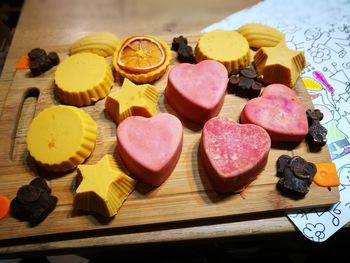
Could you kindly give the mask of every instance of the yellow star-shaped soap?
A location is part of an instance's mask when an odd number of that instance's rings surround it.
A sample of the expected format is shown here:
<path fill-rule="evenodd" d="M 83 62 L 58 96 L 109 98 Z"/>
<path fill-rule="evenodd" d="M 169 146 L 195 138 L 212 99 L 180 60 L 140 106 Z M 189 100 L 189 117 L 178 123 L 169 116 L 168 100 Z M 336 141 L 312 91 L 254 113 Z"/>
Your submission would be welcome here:
<path fill-rule="evenodd" d="M 134 189 L 136 184 L 135 180 L 131 178 L 121 171 L 112 155 L 107 154 L 99 161 L 94 165 L 78 165 L 78 178 L 81 182 L 76 191 L 76 195 L 74 199 L 74 207 L 78 209 L 95 212 L 108 217 L 115 215 L 127 197 Z"/>
<path fill-rule="evenodd" d="M 133 116 L 137 115 L 139 116 L 150 117 L 154 116 L 157 112 L 157 105 L 160 94 L 154 86 L 149 84 L 137 85 L 131 82 L 129 79 L 125 78 L 121 89 L 108 95 L 105 103 L 105 107 L 107 111 L 116 123 L 119 123 L 129 116 Z"/>
<path fill-rule="evenodd" d="M 302 51 L 293 50 L 288 48 L 285 43 L 281 43 L 274 47 L 263 47 L 258 50 L 254 56 L 254 63 L 257 70 L 263 81 L 267 83 L 280 83 L 288 86 L 293 87 L 302 70 L 306 67 L 306 61 L 304 55 Z"/>

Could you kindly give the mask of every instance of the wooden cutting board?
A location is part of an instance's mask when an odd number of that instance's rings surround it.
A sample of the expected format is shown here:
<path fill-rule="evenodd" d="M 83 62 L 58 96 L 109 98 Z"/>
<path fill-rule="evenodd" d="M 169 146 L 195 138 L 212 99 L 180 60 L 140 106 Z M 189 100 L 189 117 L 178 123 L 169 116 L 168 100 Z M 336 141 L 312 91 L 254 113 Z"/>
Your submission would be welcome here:
<path fill-rule="evenodd" d="M 54 95 L 54 68 L 39 77 L 33 78 L 25 71 L 18 71 L 5 99 L 0 120 L 0 139 L 1 143 L 0 162 L 0 194 L 13 199 L 19 187 L 30 182 L 36 176 L 43 176 L 49 181 L 53 194 L 58 197 L 58 205 L 48 218 L 36 227 L 29 227 L 26 222 L 21 222 L 10 216 L 0 222 L 0 240 L 34 236 L 79 232 L 95 230 L 94 234 L 105 229 L 132 227 L 148 224 L 177 222 L 187 220 L 213 219 L 225 216 L 247 215 L 254 217 L 260 212 L 279 211 L 294 208 L 325 206 L 336 203 L 339 199 L 338 188 L 326 189 L 312 183 L 310 192 L 302 199 L 293 199 L 283 196 L 276 188 L 276 184 L 279 179 L 276 175 L 276 160 L 281 154 L 299 155 L 312 162 L 326 162 L 331 160 L 326 146 L 319 152 L 310 152 L 304 141 L 299 144 L 286 143 L 274 144 L 270 152 L 267 166 L 254 182 L 240 194 L 220 195 L 213 191 L 204 171 L 198 152 L 201 128 L 183 120 L 184 130 L 183 150 L 179 161 L 173 173 L 165 183 L 157 188 L 151 188 L 139 183 L 134 191 L 125 202 L 116 216 L 108 219 L 92 214 L 74 211 L 72 204 L 76 187 L 76 170 L 63 174 L 56 174 L 40 170 L 28 155 L 25 144 L 26 131 L 33 116 L 52 104 L 59 104 Z M 96 148 L 85 164 L 94 164 L 104 155 L 108 153 L 114 154 L 119 164 L 123 167 L 116 150 L 116 126 L 104 111 L 104 100 L 100 100 L 94 105 L 81 108 L 91 115 L 98 124 L 98 131 Z M 220 113 L 221 116 L 228 116 L 238 121 L 240 113 L 247 100 L 227 93 L 224 105 Z M 312 106 L 309 96 L 300 78 L 294 88 L 307 109 Z M 67 56 L 68 46 L 56 46 L 44 47 L 48 51 L 58 51 L 61 59 Z M 162 93 L 158 104 L 160 112 L 167 112 L 177 115 L 165 101 Z M 160 80 L 154 83 L 158 90 L 162 92 L 167 84 L 167 73 Z M 199 36 L 189 36 L 189 42 L 194 46 Z M 121 80 L 117 77 L 112 92 L 121 86 Z M 172 36 L 163 37 L 170 45 Z M 173 53 L 172 66 L 176 63 L 176 54 Z"/>

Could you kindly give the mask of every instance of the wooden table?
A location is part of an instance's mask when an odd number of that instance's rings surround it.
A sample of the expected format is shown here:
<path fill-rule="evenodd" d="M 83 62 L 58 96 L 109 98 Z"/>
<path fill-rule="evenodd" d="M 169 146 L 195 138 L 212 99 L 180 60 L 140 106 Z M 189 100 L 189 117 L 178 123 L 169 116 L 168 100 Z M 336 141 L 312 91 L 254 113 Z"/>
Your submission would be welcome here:
<path fill-rule="evenodd" d="M 159 36 L 166 35 L 195 34 L 205 27 L 239 10 L 255 4 L 258 0 L 240 1 L 225 0 L 219 1 L 201 0 L 191 1 L 183 0 L 169 1 L 155 0 L 151 1 L 139 0 L 128 1 L 108 0 L 99 1 L 67 0 L 57 1 L 27 0 L 24 5 L 0 80 L 0 106 L 1 110 L 9 87 L 16 78 L 15 65 L 19 57 L 31 48 L 53 46 L 58 48 L 79 38 L 91 32 L 102 31 L 110 31 L 121 37 L 134 33 L 150 34 Z M 258 236 L 265 235 L 286 233 L 299 235 L 294 225 L 289 221 L 284 212 L 276 213 L 262 213 L 257 217 L 240 216 L 212 221 L 208 220 L 197 222 L 157 225 L 138 228 L 132 230 L 124 229 L 109 232 L 102 236 L 68 236 L 45 239 L 29 239 L 25 241 L 0 244 L 0 253 L 8 256 L 20 253 L 67 251 L 123 245 L 159 243 L 159 242 L 194 241 L 217 238 Z"/>

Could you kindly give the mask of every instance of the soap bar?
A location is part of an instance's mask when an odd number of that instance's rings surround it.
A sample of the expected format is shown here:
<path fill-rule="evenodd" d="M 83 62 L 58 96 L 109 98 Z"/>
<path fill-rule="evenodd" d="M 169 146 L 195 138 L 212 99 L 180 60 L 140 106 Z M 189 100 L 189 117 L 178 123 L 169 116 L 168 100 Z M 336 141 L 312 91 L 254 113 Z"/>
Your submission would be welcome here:
<path fill-rule="evenodd" d="M 249 23 L 244 25 L 237 29 L 237 33 L 238 32 L 244 36 L 247 40 L 251 48 L 269 47 L 273 47 L 280 43 L 285 41 L 285 34 L 272 27 L 263 24 L 255 23 Z"/>
<path fill-rule="evenodd" d="M 237 73 L 241 69 L 249 66 L 250 62 L 250 51 L 248 42 L 242 35 L 237 32 L 233 31 L 215 30 L 210 32 L 204 33 L 200 38 L 196 46 L 195 51 L 195 55 L 197 62 L 204 60 L 215 60 L 221 63 L 225 66 L 227 70 L 230 75 Z"/>
<path fill-rule="evenodd" d="M 150 35 L 132 35 L 125 37 L 117 46 L 113 58 L 113 65 L 115 69 L 122 77 L 127 78 L 134 82 L 139 84 L 150 83 L 160 78 L 166 71 L 170 63 L 172 54 L 170 48 L 164 40 Z"/>
<path fill-rule="evenodd" d="M 187 119 L 196 123 L 203 124 L 211 118 L 217 116 L 221 109 L 224 102 L 224 98 L 226 91 L 228 79 L 228 74 L 226 68 L 219 62 L 211 60 L 206 60 L 194 65 L 186 63 L 179 64 L 173 67 L 169 73 L 167 86 L 165 90 L 165 96 L 167 101 L 175 110 L 178 114 Z"/>
<path fill-rule="evenodd" d="M 304 107 L 293 90 L 286 86 L 281 84 L 273 84 L 264 88 L 261 96 L 248 101 L 242 110 L 240 118 L 242 123 L 251 123 L 262 127 L 269 133 L 272 141 L 301 141 L 308 134 L 308 122 Z"/>
<path fill-rule="evenodd" d="M 150 118 L 138 116 L 133 116 L 128 118 L 118 125 L 117 132 L 117 148 L 120 155 L 129 170 L 141 181 L 149 185 L 157 187 L 163 183 L 170 175 L 174 169 L 179 159 L 182 148 L 183 132 L 183 128 L 181 122 L 173 115 L 166 113 L 160 113 Z"/>
<path fill-rule="evenodd" d="M 271 144 L 270 138 L 267 132 L 259 126 L 251 124 L 240 124 L 235 122 L 229 118 L 225 117 L 215 117 L 206 122 L 202 131 L 200 146 L 200 153 L 201 159 L 211 183 L 215 190 L 222 193 L 235 192 L 240 192 L 250 183 L 256 178 L 266 165 Z"/>
<path fill-rule="evenodd" d="M 105 57 L 111 56 L 114 54 L 116 47 L 120 41 L 118 37 L 113 34 L 109 32 L 97 32 L 88 35 L 77 40 L 70 46 L 69 51 L 70 55 L 78 53 L 84 53 L 82 52 L 93 53 Z"/>
<path fill-rule="evenodd" d="M 94 165 L 78 165 L 78 174 L 77 181 L 79 185 L 76 191 L 73 206 L 77 209 L 95 212 L 104 216 L 109 217 L 114 216 L 118 211 L 126 199 L 134 189 L 136 184 L 136 181 L 124 173 L 118 166 L 112 155 L 107 154 Z"/>
<path fill-rule="evenodd" d="M 149 84 L 140 85 L 136 85 L 126 78 L 125 78 L 121 89 L 108 95 L 105 102 L 105 106 L 106 110 L 110 115 L 115 122 L 119 123 L 128 117 L 137 115 L 140 116 L 149 117 L 154 116 L 157 112 L 157 105 L 160 94 L 154 86 Z"/>
<path fill-rule="evenodd" d="M 264 82 L 272 84 L 273 83 L 278 83 L 283 84 L 290 87 L 294 86 L 301 72 L 306 66 L 306 62 L 303 51 L 292 50 L 287 47 L 285 43 L 281 43 L 274 47 L 263 47 L 258 50 L 254 56 L 254 60 L 253 62 L 259 74 Z"/>
<path fill-rule="evenodd" d="M 26 140 L 29 153 L 39 165 L 48 170 L 58 172 L 66 171 L 72 169 L 89 157 L 95 145 L 96 140 L 97 126 L 95 121 L 84 111 L 78 108 L 71 106 L 58 105 L 47 108 L 38 114 L 32 121 L 29 127 Z"/>
<path fill-rule="evenodd" d="M 66 104 L 77 106 L 90 105 L 106 96 L 110 90 L 114 81 L 111 67 L 108 64 L 104 57 L 90 53 L 78 53 L 67 58 L 59 64 L 55 73 L 55 91 L 60 100 Z"/>

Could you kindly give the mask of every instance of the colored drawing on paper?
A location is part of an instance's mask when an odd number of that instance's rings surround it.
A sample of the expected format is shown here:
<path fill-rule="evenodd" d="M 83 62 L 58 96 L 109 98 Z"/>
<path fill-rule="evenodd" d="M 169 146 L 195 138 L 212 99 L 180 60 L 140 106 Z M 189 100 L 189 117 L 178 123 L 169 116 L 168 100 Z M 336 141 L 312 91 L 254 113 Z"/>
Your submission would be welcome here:
<path fill-rule="evenodd" d="M 311 0 L 289 0 L 285 1 L 273 0 L 265 0 L 255 6 L 232 15 L 223 20 L 204 29 L 206 31 L 217 29 L 224 29 L 231 30 L 251 22 L 262 23 L 276 28 L 284 33 L 287 45 L 291 48 L 304 51 L 307 65 L 301 74 L 304 83 L 311 97 L 314 106 L 322 111 L 325 116 L 321 122 L 328 130 L 327 143 L 333 162 L 336 164 L 341 185 L 339 187 L 341 200 L 332 206 L 324 208 L 299 209 L 287 215 L 292 221 L 307 238 L 316 242 L 322 242 L 326 240 L 350 220 L 350 2 L 346 0 L 329 1 L 323 0 L 316 3 Z"/>

